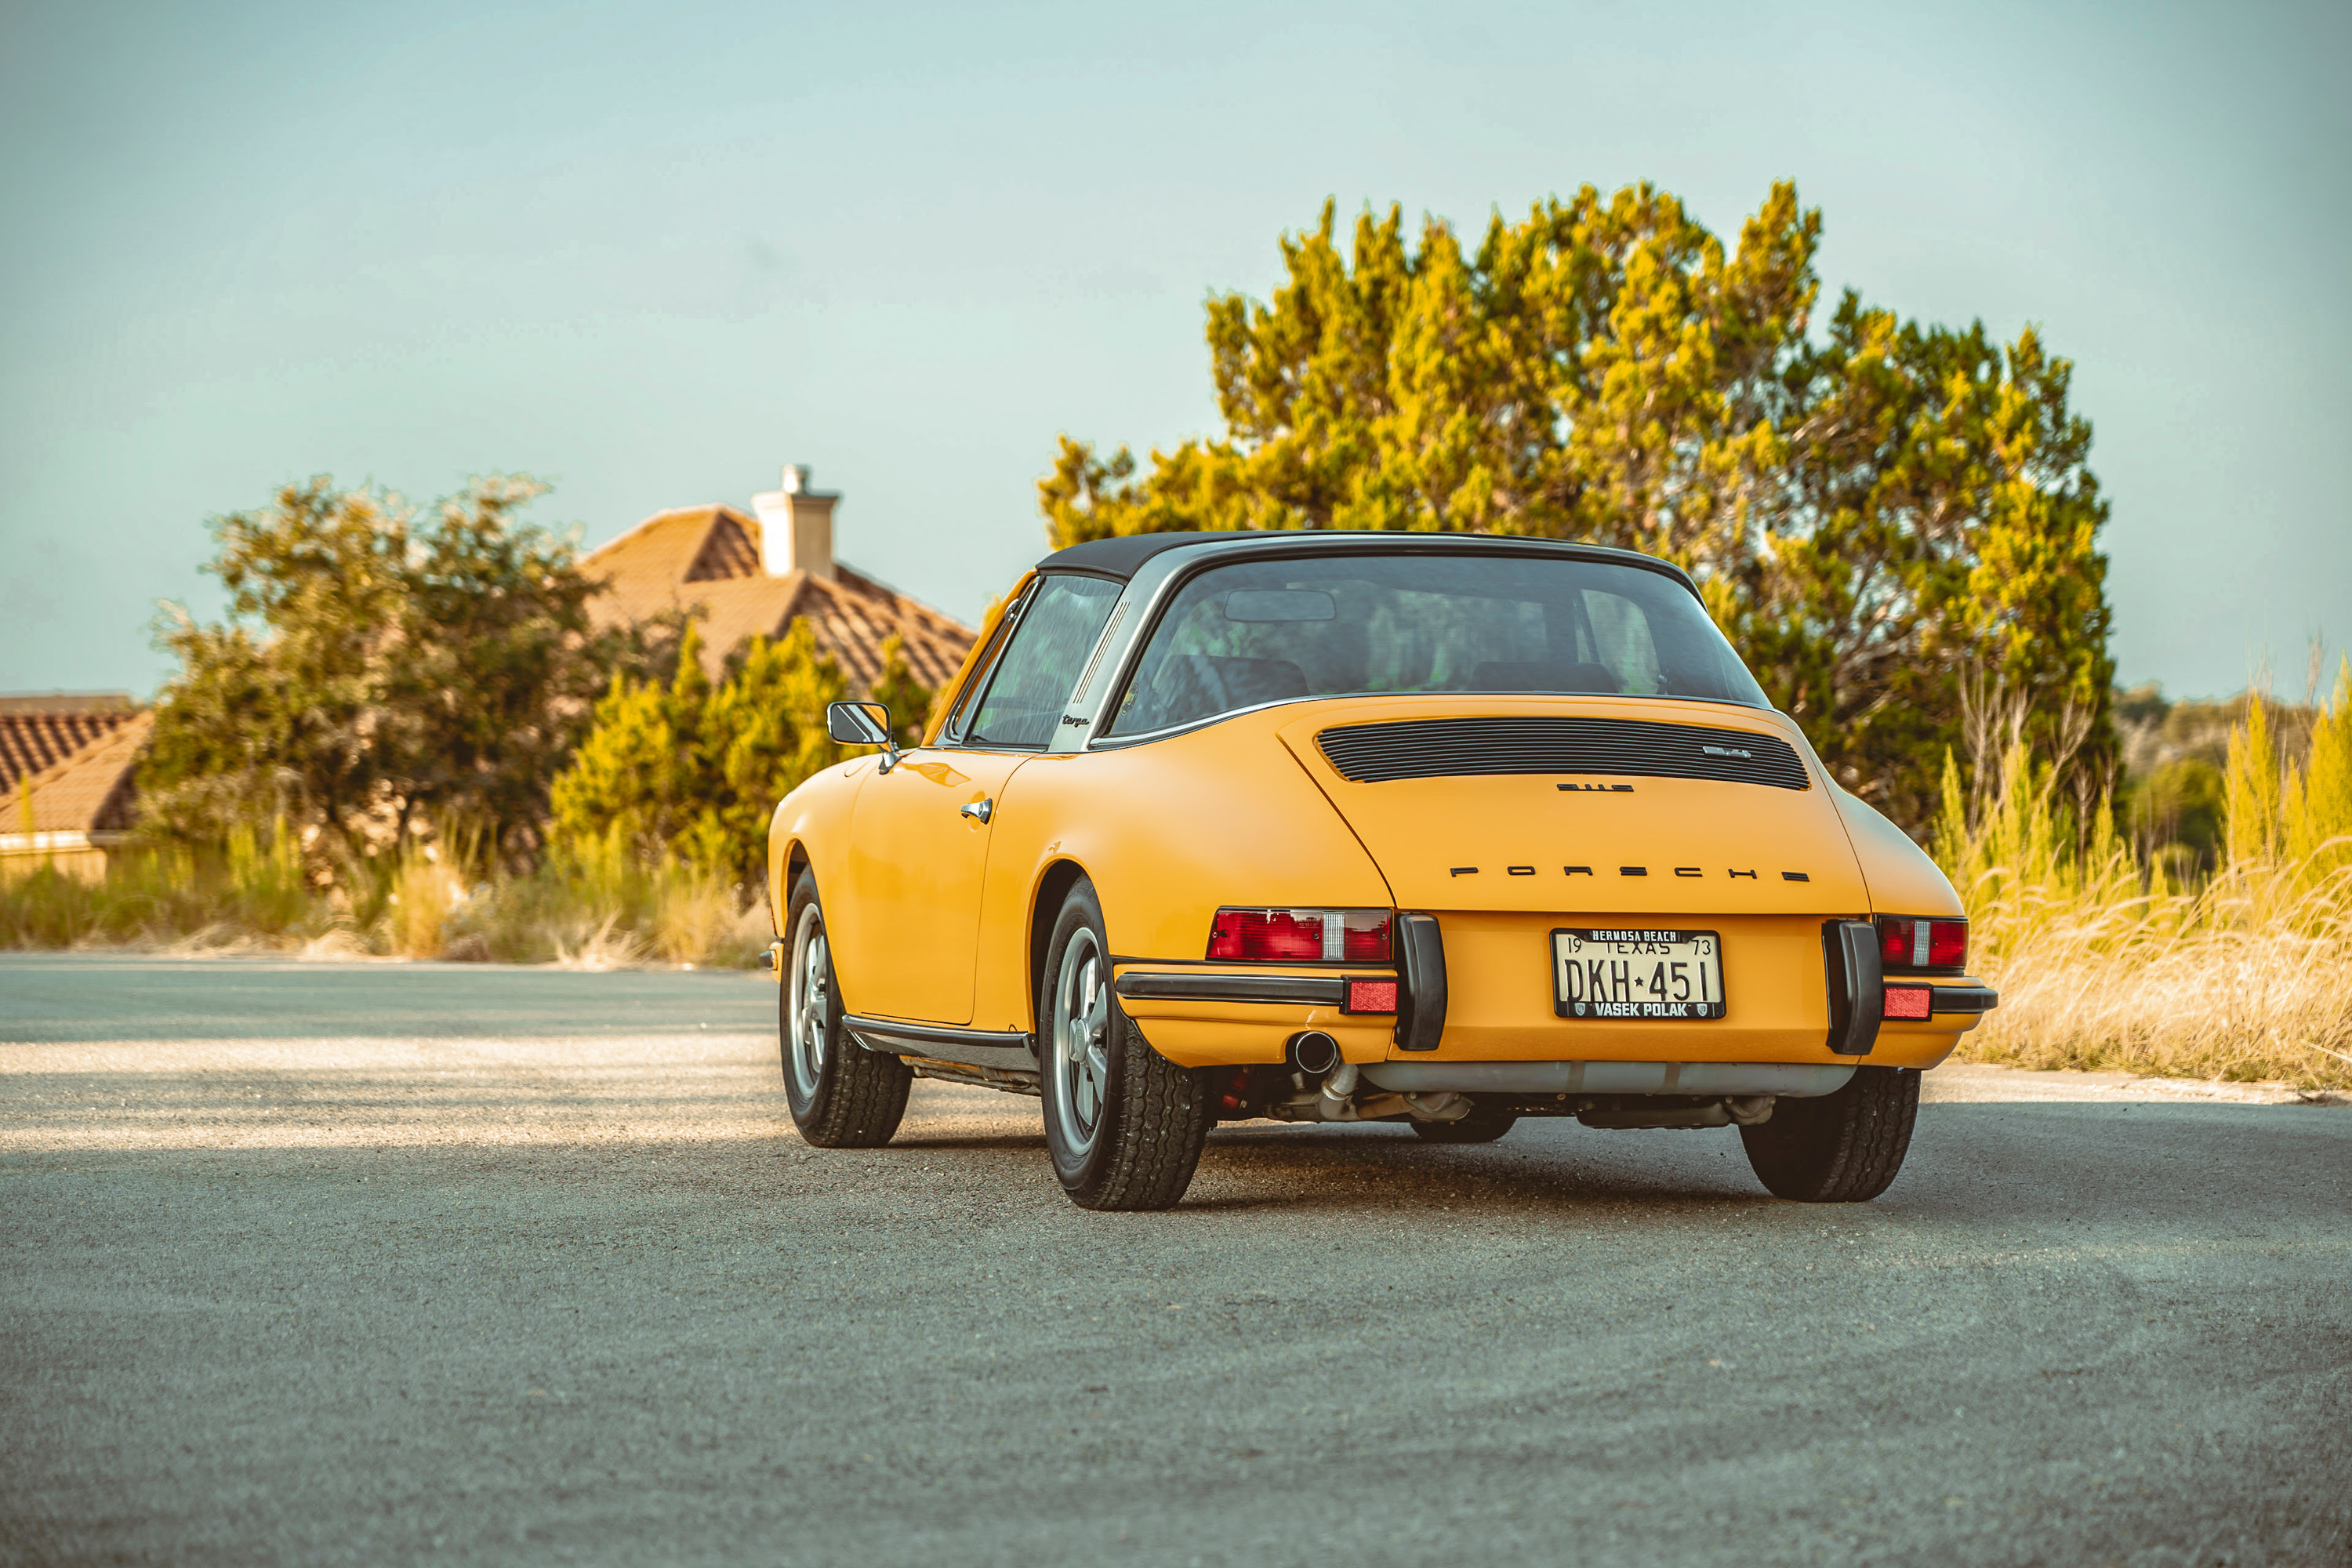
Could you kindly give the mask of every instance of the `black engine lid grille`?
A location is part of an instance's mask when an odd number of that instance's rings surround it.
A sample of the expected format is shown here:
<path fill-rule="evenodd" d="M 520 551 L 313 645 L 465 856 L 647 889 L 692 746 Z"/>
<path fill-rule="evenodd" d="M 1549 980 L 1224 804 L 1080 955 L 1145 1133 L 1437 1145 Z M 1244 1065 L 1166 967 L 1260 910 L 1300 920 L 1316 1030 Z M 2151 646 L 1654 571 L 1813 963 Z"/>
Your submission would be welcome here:
<path fill-rule="evenodd" d="M 1655 721 L 1580 717 L 1492 717 L 1409 721 L 1337 727 L 1320 731 L 1318 742 L 1336 770 L 1354 783 L 1487 774 L 1610 774 L 1727 781 L 1801 790 L 1811 787 L 1806 768 L 1792 748 L 1778 737 L 1745 731 Z"/>

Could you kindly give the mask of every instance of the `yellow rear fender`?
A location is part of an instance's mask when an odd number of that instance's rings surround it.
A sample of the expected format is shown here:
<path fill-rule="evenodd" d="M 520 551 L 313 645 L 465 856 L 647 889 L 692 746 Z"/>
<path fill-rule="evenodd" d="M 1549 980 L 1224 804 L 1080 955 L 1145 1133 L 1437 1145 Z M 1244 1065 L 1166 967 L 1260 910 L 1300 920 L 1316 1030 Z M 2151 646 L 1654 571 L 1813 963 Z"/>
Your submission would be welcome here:
<path fill-rule="evenodd" d="M 992 826 L 981 919 L 975 1027 L 1032 1029 L 1036 962 L 1071 881 L 1081 873 L 1091 880 L 1101 903 L 1113 957 L 1182 963 L 1203 960 L 1213 917 L 1219 906 L 1391 908 L 1393 897 L 1372 859 L 1274 733 L 1275 719 L 1255 714 L 1141 747 L 1036 756 L 1022 767 L 1007 787 Z"/>
<path fill-rule="evenodd" d="M 1916 916 L 1965 916 L 1964 903 L 1946 875 L 1921 847 L 1880 812 L 1842 789 L 1832 789 L 1832 796 L 1861 869 L 1874 912 Z"/>

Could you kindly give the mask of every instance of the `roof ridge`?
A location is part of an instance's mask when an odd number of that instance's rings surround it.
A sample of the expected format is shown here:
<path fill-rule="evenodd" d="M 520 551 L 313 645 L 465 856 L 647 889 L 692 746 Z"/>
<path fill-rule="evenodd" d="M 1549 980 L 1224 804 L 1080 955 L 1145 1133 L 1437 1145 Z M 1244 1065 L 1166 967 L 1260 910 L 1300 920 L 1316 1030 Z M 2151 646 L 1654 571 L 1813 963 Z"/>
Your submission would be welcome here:
<path fill-rule="evenodd" d="M 586 552 L 581 558 L 583 563 L 614 549 L 653 526 L 677 518 L 701 512 L 720 513 L 731 514 L 739 522 L 750 522 L 756 530 L 758 522 L 723 501 L 666 509 L 646 517 L 611 540 Z"/>

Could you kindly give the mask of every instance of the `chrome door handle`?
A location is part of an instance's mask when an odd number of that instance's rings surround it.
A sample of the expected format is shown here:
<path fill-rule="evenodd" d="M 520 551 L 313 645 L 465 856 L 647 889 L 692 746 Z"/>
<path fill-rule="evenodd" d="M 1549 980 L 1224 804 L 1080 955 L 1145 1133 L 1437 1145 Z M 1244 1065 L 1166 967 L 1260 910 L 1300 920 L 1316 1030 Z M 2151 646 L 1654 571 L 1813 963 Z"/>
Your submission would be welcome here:
<path fill-rule="evenodd" d="M 960 815 L 976 820 L 984 825 L 990 821 L 992 814 L 992 802 L 984 797 L 977 801 L 966 804 L 960 808 Z"/>

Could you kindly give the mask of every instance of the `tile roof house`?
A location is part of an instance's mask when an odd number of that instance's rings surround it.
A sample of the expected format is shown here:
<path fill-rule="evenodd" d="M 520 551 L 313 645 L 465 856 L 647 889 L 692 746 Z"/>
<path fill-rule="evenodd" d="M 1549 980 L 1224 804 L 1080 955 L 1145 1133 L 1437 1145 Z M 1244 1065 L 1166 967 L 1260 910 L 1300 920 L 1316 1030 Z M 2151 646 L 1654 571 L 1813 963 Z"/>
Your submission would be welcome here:
<path fill-rule="evenodd" d="M 795 618 L 810 621 L 818 647 L 835 658 L 854 692 L 867 691 L 882 670 L 882 644 L 896 632 L 914 678 L 936 690 L 957 672 L 976 635 L 971 628 L 848 567 L 834 554 L 834 512 L 840 496 L 811 490 L 807 467 L 784 468 L 781 489 L 752 497 L 751 514 L 719 504 L 658 512 L 585 557 L 583 569 L 607 581 L 608 591 L 591 603 L 599 625 L 626 624 L 675 609 L 691 613 L 701 626 L 707 668 L 716 678 L 727 654 L 751 636 L 779 637 Z"/>
<path fill-rule="evenodd" d="M 753 635 L 778 637 L 797 618 L 810 622 L 818 647 L 835 658 L 854 692 L 868 691 L 882 671 L 884 643 L 896 633 L 914 679 L 936 690 L 955 675 L 975 637 L 972 629 L 837 562 L 833 550 L 835 495 L 813 491 L 805 467 L 786 468 L 780 490 L 752 497 L 751 513 L 714 504 L 659 512 L 585 557 L 583 567 L 610 585 L 590 606 L 599 625 L 626 624 L 675 609 L 688 612 L 701 624 L 707 668 L 717 678 L 730 651 Z M 94 879 L 131 828 L 135 806 L 135 764 L 153 721 L 124 694 L 58 694 L 0 699 L 0 875 L 46 863 Z"/>
<path fill-rule="evenodd" d="M 0 876 L 46 864 L 86 877 L 102 875 L 109 854 L 123 841 L 131 824 L 135 794 L 135 764 L 152 724 L 152 713 L 136 708 L 125 694 L 62 694 L 0 697 Z"/>

